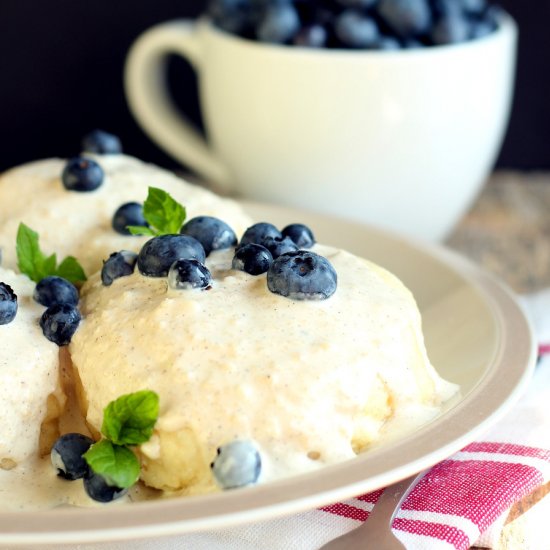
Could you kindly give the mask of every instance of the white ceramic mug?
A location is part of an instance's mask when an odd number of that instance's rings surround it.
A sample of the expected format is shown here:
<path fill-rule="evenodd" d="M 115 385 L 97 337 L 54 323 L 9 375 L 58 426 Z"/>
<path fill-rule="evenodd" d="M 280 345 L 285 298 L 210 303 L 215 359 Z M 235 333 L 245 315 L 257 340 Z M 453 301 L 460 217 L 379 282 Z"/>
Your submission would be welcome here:
<path fill-rule="evenodd" d="M 166 22 L 147 31 L 132 45 L 125 68 L 125 89 L 131 110 L 149 136 L 170 154 L 218 187 L 243 197 L 313 209 L 383 226 L 415 237 L 435 241 L 445 237 L 476 196 L 492 168 L 501 145 L 509 115 L 514 79 L 517 30 L 513 21 L 505 15 L 498 30 L 484 38 L 457 45 L 398 51 L 319 50 L 263 44 L 234 36 L 214 28 L 207 20 Z M 168 54 L 179 54 L 190 62 L 198 74 L 201 107 L 208 136 L 207 141 L 176 111 L 166 86 L 165 63 Z"/>

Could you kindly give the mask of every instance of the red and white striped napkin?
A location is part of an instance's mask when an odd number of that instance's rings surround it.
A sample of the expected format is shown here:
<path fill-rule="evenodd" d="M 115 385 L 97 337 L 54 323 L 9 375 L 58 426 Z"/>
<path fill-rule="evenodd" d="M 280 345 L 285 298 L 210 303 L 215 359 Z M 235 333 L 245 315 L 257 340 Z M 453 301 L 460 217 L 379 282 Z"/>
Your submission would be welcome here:
<path fill-rule="evenodd" d="M 394 532 L 409 550 L 463 550 L 475 544 L 488 548 L 495 548 L 510 507 L 550 479 L 550 344 L 550 297 L 550 290 L 523 299 L 524 304 L 533 321 L 540 343 L 541 359 L 529 389 L 512 411 L 479 441 L 469 445 L 453 456 L 433 467 L 418 484 L 401 507 L 393 524 Z M 366 519 L 381 494 L 381 490 L 319 509 L 288 517 L 214 532 L 200 533 L 151 541 L 137 541 L 99 545 L 78 545 L 79 549 L 123 550 L 130 547 L 134 550 L 171 550 L 175 549 L 210 550 L 315 550 L 330 540 L 358 526 Z M 540 545 L 520 547 L 535 550 L 550 547 L 542 540 Z"/>
<path fill-rule="evenodd" d="M 469 445 L 460 452 L 433 467 L 418 484 L 401 507 L 393 524 L 393 530 L 407 549 L 467 549 L 487 531 L 505 515 L 513 504 L 550 479 L 550 451 L 516 444 L 492 442 L 477 442 Z M 384 491 L 380 490 L 344 503 L 340 503 L 323 508 L 326 512 L 359 521 L 366 521 L 370 510 Z M 484 539 L 495 537 L 486 533 Z"/>
<path fill-rule="evenodd" d="M 550 290 L 523 299 L 524 305 L 533 322 L 539 341 L 539 364 L 528 391 L 510 413 L 501 421 L 479 442 L 474 442 L 455 455 L 433 467 L 418 484 L 403 504 L 393 523 L 394 532 L 408 549 L 466 549 L 475 544 L 489 548 L 495 548 L 505 520 L 511 506 L 550 480 L 550 344 Z M 365 520 L 382 492 L 378 491 L 343 503 L 339 503 L 323 508 L 325 512 L 360 522 Z"/>

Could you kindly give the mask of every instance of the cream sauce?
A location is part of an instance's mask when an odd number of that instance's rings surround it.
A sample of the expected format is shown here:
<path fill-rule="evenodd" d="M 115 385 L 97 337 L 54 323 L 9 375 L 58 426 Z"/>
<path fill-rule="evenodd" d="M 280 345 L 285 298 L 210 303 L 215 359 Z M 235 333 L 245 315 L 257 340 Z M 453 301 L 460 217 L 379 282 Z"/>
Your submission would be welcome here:
<path fill-rule="evenodd" d="M 57 470 L 53 467 L 49 454 L 40 458 L 36 444 L 27 458 L 8 471 L 0 469 L 0 510 L 28 510 L 49 509 L 61 506 L 74 506 L 78 507 L 103 506 L 88 497 L 84 489 L 82 480 L 69 481 L 57 476 Z M 59 355 L 61 366 L 61 376 L 63 391 L 66 397 L 65 407 L 59 419 L 59 433 L 73 432 L 91 435 L 81 414 L 71 373 L 72 367 L 65 347 Z M 129 490 L 128 494 L 110 505 L 117 505 L 147 499 L 159 498 L 161 493 L 137 484 Z"/>
<path fill-rule="evenodd" d="M 410 292 L 392 275 L 381 268 L 345 252 L 317 245 L 314 250 L 330 259 L 338 274 L 338 289 L 332 297 L 323 301 L 295 301 L 272 294 L 267 288 L 265 275 L 256 277 L 230 269 L 233 251 L 213 252 L 206 262 L 215 277 L 211 291 L 178 291 L 169 289 L 165 278 L 147 278 L 138 273 L 116 280 L 111 287 L 103 287 L 97 275 L 84 286 L 82 305 L 84 320 L 70 347 L 88 402 L 87 421 L 97 429 L 101 424 L 103 408 L 120 394 L 151 388 L 160 395 L 161 413 L 152 443 L 144 448 L 146 482 L 167 489 L 180 489 L 190 484 L 193 491 L 212 490 L 212 481 L 207 467 L 219 446 L 235 438 L 250 438 L 257 442 L 263 454 L 263 481 L 315 469 L 356 456 L 355 450 L 367 448 L 382 437 L 419 426 L 437 413 L 441 404 L 457 389 L 437 376 L 425 352 L 418 309 Z"/>
<path fill-rule="evenodd" d="M 328 257 L 338 271 L 338 291 L 326 301 L 293 301 L 268 292 L 265 275 L 254 277 L 231 269 L 232 251 L 213 252 L 207 261 L 215 279 L 210 291 L 177 291 L 168 288 L 166 279 L 146 278 L 137 273 L 103 288 L 97 273 L 85 284 L 82 305 L 84 319 L 70 346 L 88 404 L 86 421 L 98 433 L 105 405 L 122 394 L 149 388 L 160 394 L 161 414 L 152 440 L 141 448 L 145 482 L 168 491 L 202 492 L 215 490 L 209 467 L 217 447 L 235 438 L 253 438 L 263 454 L 262 482 L 317 468 L 354 457 L 356 453 L 412 430 L 433 418 L 457 388 L 439 378 L 426 356 L 418 310 L 410 292 L 392 275 L 381 268 L 345 252 L 317 245 L 315 251 Z M 187 183 L 162 170 L 127 156 L 96 157 L 106 172 L 105 184 L 93 193 L 66 192 L 59 178 L 65 162 L 58 159 L 43 160 L 13 169 L 0 178 L 0 242 L 5 267 L 15 267 L 15 236 L 20 220 L 39 232 L 44 251 L 77 256 L 89 274 L 100 268 L 101 260 L 117 249 L 139 250 L 146 238 L 124 237 L 111 229 L 112 213 L 124 202 L 145 200 L 148 185 L 164 188 L 187 207 L 188 216 L 213 215 L 226 220 L 239 234 L 251 223 L 237 205 Z M 33 284 L 22 276 L 0 268 L 0 279 L 13 286 L 20 299 L 17 320 L 0 328 L 0 384 L 5 396 L 0 412 L 0 460 L 5 455 L 17 465 L 10 470 L 0 470 L 0 507 L 12 509 L 47 508 L 64 505 L 86 506 L 95 505 L 85 494 L 81 483 L 58 479 L 48 457 L 39 458 L 39 432 L 47 412 L 46 400 L 52 393 L 63 403 L 59 382 L 57 346 L 44 339 L 37 321 L 43 309 L 32 301 Z M 67 384 L 70 405 L 61 418 L 61 432 L 86 430 L 71 385 Z M 123 501 L 157 497 L 161 494 L 138 485 Z"/>
<path fill-rule="evenodd" d="M 198 215 L 211 215 L 224 219 L 239 235 L 252 223 L 235 202 L 217 196 L 203 188 L 189 183 L 167 171 L 125 155 L 113 155 L 97 156 L 90 155 L 101 165 L 105 173 L 104 183 L 94 192 L 81 192 L 67 191 L 62 185 L 61 174 L 66 162 L 61 159 L 50 159 L 32 162 L 10 170 L 0 176 L 0 248 L 3 254 L 3 266 L 16 269 L 15 241 L 19 223 L 23 222 L 39 233 L 41 248 L 48 253 L 56 252 L 59 260 L 68 255 L 73 255 L 80 261 L 88 275 L 100 269 L 103 261 L 113 252 L 125 249 L 138 251 L 148 238 L 120 235 L 111 228 L 112 217 L 119 206 L 127 202 L 144 202 L 149 186 L 158 187 L 165 190 L 186 207 L 188 219 Z"/>
<path fill-rule="evenodd" d="M 48 411 L 47 402 L 49 395 L 56 393 L 61 402 L 63 397 L 60 391 L 58 352 L 58 347 L 44 338 L 38 322 L 44 308 L 35 302 L 33 298 L 34 284 L 26 277 L 0 267 L 0 281 L 10 285 L 18 297 L 18 311 L 14 320 L 10 323 L 0 326 L 0 467 L 10 467 L 12 463 L 17 464 L 36 453 L 39 446 L 41 424 L 45 419 Z"/>

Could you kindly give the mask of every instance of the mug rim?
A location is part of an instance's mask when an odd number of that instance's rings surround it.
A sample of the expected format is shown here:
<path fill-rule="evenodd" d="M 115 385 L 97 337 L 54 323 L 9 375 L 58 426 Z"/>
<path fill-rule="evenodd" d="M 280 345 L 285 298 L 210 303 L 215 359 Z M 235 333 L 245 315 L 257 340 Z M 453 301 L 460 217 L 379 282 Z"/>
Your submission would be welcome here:
<path fill-rule="evenodd" d="M 498 27 L 488 35 L 454 44 L 448 44 L 406 49 L 388 50 L 362 49 L 328 48 L 311 48 L 293 45 L 268 43 L 242 37 L 224 30 L 214 24 L 209 16 L 203 15 L 197 21 L 198 26 L 202 31 L 206 31 L 217 39 L 244 48 L 270 51 L 292 56 L 301 55 L 315 57 L 345 57 L 354 58 L 361 57 L 392 58 L 416 56 L 433 56 L 442 55 L 446 53 L 472 50 L 484 45 L 496 42 L 507 36 L 516 35 L 518 31 L 517 24 L 514 19 L 508 12 L 501 10 L 498 20 Z"/>

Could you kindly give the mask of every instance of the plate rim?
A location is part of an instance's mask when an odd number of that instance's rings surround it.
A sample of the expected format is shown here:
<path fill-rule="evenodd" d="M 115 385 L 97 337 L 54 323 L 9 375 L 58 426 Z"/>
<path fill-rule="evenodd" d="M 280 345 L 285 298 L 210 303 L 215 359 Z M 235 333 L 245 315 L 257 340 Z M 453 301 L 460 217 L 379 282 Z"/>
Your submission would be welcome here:
<path fill-rule="evenodd" d="M 496 278 L 456 253 L 437 245 L 426 243 L 380 228 L 320 213 L 310 212 L 290 207 L 243 201 L 244 209 L 267 208 L 280 214 L 303 213 L 371 233 L 387 240 L 394 241 L 439 260 L 481 293 L 497 324 L 501 344 L 489 370 L 457 406 L 422 428 L 392 444 L 390 451 L 395 455 L 411 450 L 411 439 L 429 442 L 434 432 L 445 422 L 448 436 L 446 443 L 421 454 L 415 453 L 413 459 L 360 479 L 361 469 L 374 461 L 387 460 L 388 451 L 381 447 L 347 462 L 323 467 L 323 469 L 258 486 L 220 494 L 160 500 L 99 508 L 72 509 L 60 508 L 51 510 L 0 512 L 0 543 L 17 545 L 100 542 L 185 534 L 228 527 L 290 515 L 323 506 L 383 487 L 415 474 L 447 458 L 472 441 L 504 415 L 523 393 L 531 377 L 536 357 L 535 342 L 529 320 L 512 292 Z M 458 414 L 477 406 L 480 419 L 466 431 L 460 425 Z M 495 380 L 502 363 L 517 363 L 512 377 Z M 483 398 L 484 392 L 496 392 L 498 405 Z M 331 486 L 330 480 L 343 475 L 349 483 Z M 521 346 L 506 339 L 507 334 L 521 335 Z M 324 491 L 311 491 L 306 488 L 318 485 L 322 476 Z M 225 513 L 212 514 L 212 502 Z M 271 504 L 265 504 L 266 494 Z"/>

